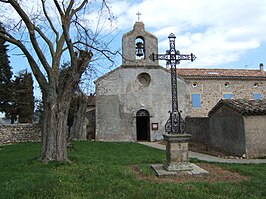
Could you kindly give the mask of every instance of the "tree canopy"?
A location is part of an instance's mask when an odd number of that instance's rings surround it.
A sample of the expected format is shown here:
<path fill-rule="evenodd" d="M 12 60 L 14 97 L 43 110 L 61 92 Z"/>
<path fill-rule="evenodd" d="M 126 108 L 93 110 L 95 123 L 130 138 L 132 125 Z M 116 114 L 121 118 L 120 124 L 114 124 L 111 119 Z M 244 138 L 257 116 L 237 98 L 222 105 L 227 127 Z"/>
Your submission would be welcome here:
<path fill-rule="evenodd" d="M 11 83 L 12 73 L 10 64 L 7 53 L 8 47 L 7 49 L 8 46 L 3 38 L 0 38 L 0 112 L 8 112 L 11 108 L 10 97 L 11 99 Z M 1 24 L 0 27 L 1 28 L 3 28 Z"/>

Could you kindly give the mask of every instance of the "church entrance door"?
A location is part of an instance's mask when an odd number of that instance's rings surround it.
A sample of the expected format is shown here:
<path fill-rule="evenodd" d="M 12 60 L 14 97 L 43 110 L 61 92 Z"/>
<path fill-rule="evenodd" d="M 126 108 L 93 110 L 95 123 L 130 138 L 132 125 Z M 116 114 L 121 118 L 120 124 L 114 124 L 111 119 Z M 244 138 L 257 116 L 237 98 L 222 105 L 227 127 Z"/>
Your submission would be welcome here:
<path fill-rule="evenodd" d="M 137 137 L 137 141 L 150 141 L 150 115 L 148 111 L 144 109 L 140 109 L 136 114 L 136 121 Z"/>

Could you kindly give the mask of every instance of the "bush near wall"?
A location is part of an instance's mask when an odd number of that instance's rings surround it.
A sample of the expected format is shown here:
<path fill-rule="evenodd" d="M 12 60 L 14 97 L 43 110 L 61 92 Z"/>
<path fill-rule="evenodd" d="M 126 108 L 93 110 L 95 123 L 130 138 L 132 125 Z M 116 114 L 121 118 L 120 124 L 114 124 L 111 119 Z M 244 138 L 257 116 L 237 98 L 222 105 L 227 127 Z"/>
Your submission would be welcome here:
<path fill-rule="evenodd" d="M 0 125 L 0 144 L 5 144 L 23 142 L 40 142 L 41 138 L 41 129 L 40 125 L 36 124 L 26 123 L 28 124 L 16 124 Z"/>

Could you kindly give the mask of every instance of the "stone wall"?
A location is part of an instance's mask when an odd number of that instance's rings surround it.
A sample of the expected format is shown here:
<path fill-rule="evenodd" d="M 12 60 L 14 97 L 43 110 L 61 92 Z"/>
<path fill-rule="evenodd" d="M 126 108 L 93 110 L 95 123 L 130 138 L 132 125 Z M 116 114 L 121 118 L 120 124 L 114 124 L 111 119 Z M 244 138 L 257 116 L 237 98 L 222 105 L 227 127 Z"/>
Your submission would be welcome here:
<path fill-rule="evenodd" d="M 235 154 L 233 155 L 241 156 L 246 153 L 245 135 L 244 122 L 243 117 L 242 115 L 231 110 L 230 108 L 224 106 L 221 108 L 212 115 L 209 120 L 209 129 L 210 133 L 209 140 L 209 146 L 219 149 L 230 154 Z"/>
<path fill-rule="evenodd" d="M 261 94 L 263 99 L 265 99 L 266 93 L 266 80 L 258 80 L 236 79 L 229 79 L 231 80 L 225 79 L 194 79 L 190 78 L 185 80 L 188 84 L 190 95 L 190 107 L 192 107 L 191 94 L 200 94 L 201 106 L 200 108 L 191 108 L 191 117 L 202 117 L 207 116 L 209 111 L 213 108 L 220 99 L 222 99 L 224 94 L 232 94 L 234 99 L 253 99 L 253 93 L 257 93 Z"/>
<path fill-rule="evenodd" d="M 208 144 L 209 134 L 209 118 L 207 117 L 186 117 L 186 124 L 188 133 L 192 134 L 191 135 L 191 141 L 196 142 L 202 143 L 204 144 Z"/>
<path fill-rule="evenodd" d="M 21 142 L 40 142 L 41 138 L 41 130 L 39 125 L 35 124 L 15 124 L 11 125 L 0 125 L 0 144 L 16 143 Z"/>
<path fill-rule="evenodd" d="M 244 116 L 245 130 L 246 150 L 246 154 L 247 158 L 249 158 L 266 157 L 266 135 L 265 131 L 266 127 L 266 116 L 262 115 L 259 115 L 255 116 Z"/>

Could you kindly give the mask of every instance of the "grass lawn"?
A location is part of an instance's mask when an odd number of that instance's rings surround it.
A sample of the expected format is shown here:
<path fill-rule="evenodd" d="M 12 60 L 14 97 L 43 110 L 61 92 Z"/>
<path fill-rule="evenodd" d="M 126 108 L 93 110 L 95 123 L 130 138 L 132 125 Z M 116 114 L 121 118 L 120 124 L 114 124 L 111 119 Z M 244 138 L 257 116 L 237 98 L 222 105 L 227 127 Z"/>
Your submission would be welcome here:
<path fill-rule="evenodd" d="M 164 152 L 159 150 L 133 143 L 114 143 L 92 142 L 75 142 L 75 150 L 69 151 L 69 158 L 74 162 L 71 164 L 65 164 L 53 162 L 48 164 L 44 164 L 38 160 L 38 156 L 40 147 L 39 143 L 26 143 L 0 147 L 0 199 L 15 198 L 21 199 L 26 198 L 96 198 L 144 198 L 175 198 L 204 199 L 208 198 L 212 199 L 219 198 L 223 199 L 230 198 L 248 198 L 246 199 L 266 198 L 266 164 L 254 165 L 216 164 L 222 167 L 250 177 L 248 180 L 239 182 L 214 182 L 210 183 L 206 182 L 180 183 L 182 184 L 162 182 L 161 183 L 137 179 L 129 166 L 136 164 L 143 168 L 144 175 L 153 174 L 147 165 L 153 163 L 163 163 L 165 156 Z"/>

